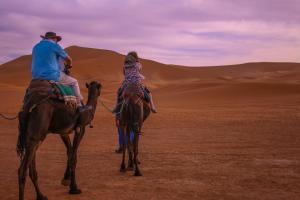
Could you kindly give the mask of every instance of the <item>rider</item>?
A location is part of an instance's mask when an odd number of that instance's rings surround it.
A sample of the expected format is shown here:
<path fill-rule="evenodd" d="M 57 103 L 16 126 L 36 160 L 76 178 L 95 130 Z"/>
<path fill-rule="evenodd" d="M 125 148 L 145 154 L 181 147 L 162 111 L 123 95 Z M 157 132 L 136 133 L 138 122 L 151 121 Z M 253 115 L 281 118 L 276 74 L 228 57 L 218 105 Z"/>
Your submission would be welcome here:
<path fill-rule="evenodd" d="M 35 79 L 49 80 L 50 81 L 59 82 L 62 84 L 67 85 L 72 87 L 77 98 L 77 104 L 81 106 L 82 98 L 83 100 L 77 80 L 66 74 L 60 70 L 60 65 L 59 60 L 61 59 L 67 65 L 71 67 L 72 65 L 72 60 L 70 56 L 66 53 L 58 43 L 62 38 L 61 36 L 57 36 L 55 32 L 48 32 L 43 36 L 42 34 L 41 37 L 43 38 L 39 43 L 35 45 L 32 51 L 32 78 Z"/>
<path fill-rule="evenodd" d="M 142 90 L 145 97 L 145 99 L 149 104 L 150 102 L 150 108 L 153 113 L 157 113 L 153 100 L 152 95 L 148 88 L 144 86 L 142 82 L 145 78 L 141 73 L 142 67 L 137 54 L 135 51 L 130 51 L 125 58 L 123 70 L 123 73 L 125 78 L 121 86 L 118 90 L 117 99 L 117 103 L 115 107 L 114 112 L 118 114 L 120 110 L 120 103 L 122 99 L 122 94 L 125 88 L 130 84 L 135 84 L 140 86 Z"/>
<path fill-rule="evenodd" d="M 116 126 L 118 127 L 119 141 L 119 147 L 120 148 L 116 149 L 116 153 L 121 153 L 122 151 L 122 136 L 121 129 L 117 126 L 119 126 L 119 120 L 121 108 L 122 107 L 121 102 L 123 98 L 122 95 L 123 92 L 126 87 L 131 84 L 135 84 L 139 85 L 141 89 L 144 94 L 145 99 L 149 104 L 150 102 L 150 108 L 153 113 L 157 113 L 156 108 L 155 108 L 152 96 L 148 88 L 145 87 L 142 82 L 145 78 L 141 73 L 142 66 L 139 60 L 137 53 L 134 51 L 130 52 L 129 52 L 125 58 L 123 70 L 123 73 L 125 77 L 125 79 L 122 84 L 117 93 L 117 102 L 115 107 L 113 111 L 116 115 Z"/>

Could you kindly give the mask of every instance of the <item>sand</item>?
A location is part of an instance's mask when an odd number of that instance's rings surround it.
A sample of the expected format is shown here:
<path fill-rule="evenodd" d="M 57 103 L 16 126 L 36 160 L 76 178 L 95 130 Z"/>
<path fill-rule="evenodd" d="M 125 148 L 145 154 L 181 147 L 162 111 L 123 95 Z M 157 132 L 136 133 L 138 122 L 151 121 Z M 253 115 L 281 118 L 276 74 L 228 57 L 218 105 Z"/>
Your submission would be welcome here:
<path fill-rule="evenodd" d="M 113 116 L 99 104 L 97 110 L 93 129 L 88 128 L 79 149 L 77 172 L 78 185 L 84 193 L 77 196 L 68 196 L 68 188 L 60 185 L 66 162 L 66 158 L 64 146 L 57 135 L 50 134 L 37 152 L 37 165 L 41 189 L 49 199 L 69 200 L 106 199 L 226 199 L 230 200 L 241 199 L 262 199 L 275 200 L 284 199 L 295 200 L 300 198 L 300 86 L 299 82 L 300 64 L 294 63 L 254 63 L 232 66 L 193 68 L 187 68 L 182 66 L 166 65 L 148 60 L 141 60 L 144 67 L 144 73 L 147 78 L 146 84 L 152 89 L 159 113 L 151 116 L 145 123 L 140 143 L 140 156 L 142 177 L 134 177 L 130 171 L 123 175 L 119 171 L 121 156 L 114 153 L 117 143 L 117 135 Z M 84 95 L 86 96 L 85 81 L 98 80 L 103 84 L 101 98 L 108 106 L 113 107 L 116 90 L 122 79 L 121 71 L 123 56 L 111 51 L 74 47 L 67 48 L 74 61 L 73 75 L 78 78 Z M 25 89 L 30 79 L 30 56 L 25 56 L 0 66 L 0 112 L 14 116 L 20 108 Z M 0 199 L 18 199 L 17 171 L 19 163 L 15 150 L 17 135 L 17 121 L 6 121 L 0 118 Z M 35 199 L 34 187 L 28 177 L 26 187 L 26 199 Z"/>

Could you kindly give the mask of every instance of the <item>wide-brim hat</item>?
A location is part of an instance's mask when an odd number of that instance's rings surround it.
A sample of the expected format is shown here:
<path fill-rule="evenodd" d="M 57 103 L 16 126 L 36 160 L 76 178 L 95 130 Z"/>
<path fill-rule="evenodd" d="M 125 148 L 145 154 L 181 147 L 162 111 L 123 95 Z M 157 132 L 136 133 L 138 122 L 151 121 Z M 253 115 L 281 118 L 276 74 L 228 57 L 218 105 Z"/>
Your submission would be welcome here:
<path fill-rule="evenodd" d="M 41 35 L 41 38 L 46 39 L 51 39 L 56 38 L 58 42 L 62 40 L 62 37 L 57 35 L 55 32 L 46 32 L 45 35 Z"/>

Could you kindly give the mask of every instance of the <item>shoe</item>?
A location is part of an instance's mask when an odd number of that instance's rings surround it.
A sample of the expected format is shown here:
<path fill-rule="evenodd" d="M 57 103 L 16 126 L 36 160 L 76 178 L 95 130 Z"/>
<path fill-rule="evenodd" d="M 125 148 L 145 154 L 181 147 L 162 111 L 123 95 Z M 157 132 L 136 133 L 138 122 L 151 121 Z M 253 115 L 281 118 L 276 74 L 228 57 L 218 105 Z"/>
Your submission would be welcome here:
<path fill-rule="evenodd" d="M 87 106 L 83 105 L 84 106 L 79 106 L 77 109 L 79 113 L 85 112 L 92 109 L 92 107 L 91 106 Z"/>
<path fill-rule="evenodd" d="M 151 112 L 153 113 L 157 113 L 157 110 L 155 108 L 151 108 Z"/>
<path fill-rule="evenodd" d="M 81 113 L 85 111 L 85 108 L 82 106 L 78 106 L 77 109 L 78 112 Z"/>
<path fill-rule="evenodd" d="M 83 101 L 81 100 L 80 102 L 83 107 L 85 105 Z"/>

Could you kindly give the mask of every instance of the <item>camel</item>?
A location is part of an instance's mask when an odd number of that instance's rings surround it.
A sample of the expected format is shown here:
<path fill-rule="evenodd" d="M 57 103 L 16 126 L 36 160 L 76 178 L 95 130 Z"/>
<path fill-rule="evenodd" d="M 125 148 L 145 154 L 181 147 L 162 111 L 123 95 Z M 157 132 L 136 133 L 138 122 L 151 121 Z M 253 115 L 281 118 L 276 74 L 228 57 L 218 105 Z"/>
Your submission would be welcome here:
<path fill-rule="evenodd" d="M 101 84 L 93 80 L 90 84 L 86 83 L 86 87 L 88 88 L 88 99 L 86 105 L 77 111 L 70 111 L 68 107 L 63 102 L 56 99 L 46 98 L 44 95 L 42 99 L 37 95 L 32 97 L 31 102 L 37 102 L 33 110 L 33 105 L 24 105 L 24 110 L 19 113 L 19 134 L 17 146 L 17 151 L 21 160 L 20 166 L 18 171 L 19 189 L 19 200 L 24 200 L 24 190 L 27 170 L 29 169 L 29 175 L 34 185 L 36 192 L 37 200 L 47 200 L 47 198 L 41 191 L 38 184 L 38 177 L 36 167 L 36 151 L 49 133 L 59 134 L 67 148 L 68 161 L 67 162 L 67 168 L 62 181 L 63 185 L 69 185 L 69 194 L 80 194 L 81 192 L 76 182 L 75 172 L 77 160 L 77 152 L 80 142 L 84 135 L 86 126 L 92 122 L 96 110 L 97 100 L 101 92 Z M 75 133 L 72 145 L 68 134 L 72 133 L 74 131 Z M 30 106 L 32 110 L 29 112 L 28 110 Z"/>
<path fill-rule="evenodd" d="M 150 108 L 149 103 L 145 102 L 143 95 L 139 93 L 138 85 L 128 85 L 124 92 L 123 99 L 123 108 L 120 114 L 119 126 L 123 135 L 122 150 L 123 148 L 122 155 L 122 160 L 120 168 L 120 172 L 125 172 L 128 170 L 134 170 L 134 176 L 142 176 L 138 165 L 140 164 L 138 157 L 138 148 L 139 136 L 141 133 L 143 122 L 147 119 L 150 114 Z M 126 170 L 125 164 L 125 161 L 126 149 L 128 152 L 128 166 Z"/>

